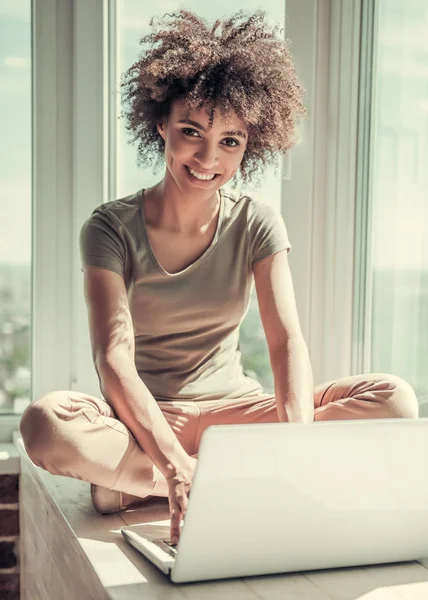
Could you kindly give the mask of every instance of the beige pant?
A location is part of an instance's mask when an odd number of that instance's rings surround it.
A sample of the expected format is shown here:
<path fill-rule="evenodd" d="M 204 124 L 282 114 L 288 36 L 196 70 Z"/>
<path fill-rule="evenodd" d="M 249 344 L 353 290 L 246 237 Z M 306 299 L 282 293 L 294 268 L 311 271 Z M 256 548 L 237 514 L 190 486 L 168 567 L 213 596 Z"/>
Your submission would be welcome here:
<path fill-rule="evenodd" d="M 165 494 L 166 482 L 125 425 L 116 418 L 112 409 L 104 400 L 82 393 L 70 391 L 55 391 L 36 400 L 25 411 L 21 420 L 21 431 L 27 452 L 35 464 L 54 474 L 69 476 L 139 497 Z M 316 386 L 314 392 L 315 421 L 332 420 L 386 418 L 418 418 L 418 402 L 412 387 L 400 377 L 379 373 L 348 377 Z M 267 423 L 278 421 L 274 395 L 265 397 L 214 401 L 169 401 L 159 402 L 162 411 L 181 444 L 189 455 L 197 455 L 202 433 L 211 424 Z"/>

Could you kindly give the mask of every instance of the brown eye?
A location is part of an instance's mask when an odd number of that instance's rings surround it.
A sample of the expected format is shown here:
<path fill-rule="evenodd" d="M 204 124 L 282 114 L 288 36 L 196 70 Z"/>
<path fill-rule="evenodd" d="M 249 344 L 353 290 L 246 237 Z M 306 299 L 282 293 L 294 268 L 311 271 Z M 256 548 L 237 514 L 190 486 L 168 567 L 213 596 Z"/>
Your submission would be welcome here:
<path fill-rule="evenodd" d="M 239 141 L 234 139 L 235 138 L 227 138 L 223 141 L 228 142 L 232 142 L 232 144 L 227 143 L 226 145 L 230 147 L 235 147 L 240 145 L 240 143 Z"/>
<path fill-rule="evenodd" d="M 199 133 L 194 129 L 190 128 L 184 128 L 181 130 L 184 134 L 185 135 L 191 137 L 199 137 Z M 194 135 L 192 134 L 196 134 L 196 136 Z"/>

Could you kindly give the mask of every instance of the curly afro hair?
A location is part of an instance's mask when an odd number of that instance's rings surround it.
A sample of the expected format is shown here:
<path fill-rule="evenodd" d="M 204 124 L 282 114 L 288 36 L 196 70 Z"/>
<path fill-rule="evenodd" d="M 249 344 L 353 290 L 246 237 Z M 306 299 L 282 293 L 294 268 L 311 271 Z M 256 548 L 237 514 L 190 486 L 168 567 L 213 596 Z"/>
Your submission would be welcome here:
<path fill-rule="evenodd" d="M 171 102 L 182 98 L 188 111 L 206 108 L 211 124 L 217 107 L 225 118 L 233 112 L 246 124 L 248 131 L 247 147 L 240 166 L 240 174 L 244 184 L 263 171 L 268 164 L 276 163 L 277 152 L 286 154 L 295 142 L 297 117 L 307 115 L 302 100 L 304 91 L 297 77 L 289 48 L 290 42 L 278 36 L 279 26 L 269 26 L 265 21 L 265 11 L 259 10 L 252 14 L 240 11 L 223 20 L 216 20 L 211 27 L 192 12 L 182 10 L 150 20 L 151 33 L 142 37 L 139 44 L 144 47 L 138 60 L 122 76 L 122 115 L 126 120 L 126 129 L 132 135 L 131 143 L 138 141 L 138 164 L 157 167 L 164 162 L 164 141 L 157 131 L 157 124 L 169 114 Z"/>

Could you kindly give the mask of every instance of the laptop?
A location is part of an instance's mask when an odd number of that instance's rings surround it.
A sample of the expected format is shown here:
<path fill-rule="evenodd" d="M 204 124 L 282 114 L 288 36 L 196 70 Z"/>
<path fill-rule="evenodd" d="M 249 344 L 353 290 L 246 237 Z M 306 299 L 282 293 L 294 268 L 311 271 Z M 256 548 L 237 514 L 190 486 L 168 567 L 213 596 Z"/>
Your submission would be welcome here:
<path fill-rule="evenodd" d="M 428 556 L 428 419 L 377 419 L 366 420 L 317 422 L 309 424 L 287 424 L 214 425 L 208 428 L 203 435 L 187 511 L 178 546 L 172 548 L 169 542 L 169 520 L 122 527 L 121 531 L 126 540 L 175 582 L 187 582 L 417 560 Z"/>

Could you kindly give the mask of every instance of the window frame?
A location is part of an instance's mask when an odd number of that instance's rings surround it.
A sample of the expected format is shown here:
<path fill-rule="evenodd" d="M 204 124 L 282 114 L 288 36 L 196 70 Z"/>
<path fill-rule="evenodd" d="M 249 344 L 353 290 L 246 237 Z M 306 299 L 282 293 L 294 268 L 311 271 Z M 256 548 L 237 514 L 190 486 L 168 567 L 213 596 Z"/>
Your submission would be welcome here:
<path fill-rule="evenodd" d="M 73 232 L 70 226 L 72 219 L 73 156 L 72 151 L 73 130 L 72 125 L 73 97 L 72 67 L 73 63 L 72 6 L 68 0 L 33 0 L 32 7 L 32 162 L 33 166 L 32 189 L 32 345 L 31 353 L 32 393 L 33 399 L 50 390 L 70 385 L 70 367 L 72 359 L 72 348 L 70 343 L 63 342 L 72 338 L 72 244 Z"/>
<path fill-rule="evenodd" d="M 357 130 L 361 13 L 361 0 L 350 3 L 345 0 L 309 0 L 304 3 L 288 0 L 286 32 L 291 41 L 298 72 L 307 91 L 308 118 L 303 125 L 302 138 L 305 143 L 297 145 L 292 154 L 292 170 L 283 186 L 283 211 L 293 246 L 290 261 L 301 325 L 310 352 L 315 384 L 329 381 L 361 372 L 363 365 L 358 339 L 352 337 L 354 289 L 360 283 L 354 281 L 357 147 L 358 143 Z"/>
<path fill-rule="evenodd" d="M 111 183 L 109 137 L 111 126 L 109 119 L 109 23 L 108 18 L 109 4 L 108 0 L 97 2 L 73 2 L 73 0 L 61 0 L 70 2 L 73 8 L 73 30 L 74 34 L 73 63 L 73 99 L 74 103 L 73 120 L 74 143 L 73 148 L 73 220 L 72 224 L 73 236 L 73 276 L 72 281 L 73 307 L 73 358 L 70 377 L 70 389 L 87 393 L 96 396 L 100 395 L 98 378 L 94 368 L 90 342 L 86 304 L 83 295 L 83 275 L 81 268 L 79 245 L 79 235 L 82 224 L 91 214 L 95 208 L 109 199 L 109 187 Z"/>
<path fill-rule="evenodd" d="M 373 187 L 373 171 L 370 167 L 372 158 L 373 140 L 373 132 L 372 123 L 375 90 L 373 82 L 377 80 L 377 64 L 374 58 L 377 52 L 377 40 L 379 4 L 378 0 L 361 0 L 361 34 L 360 57 L 358 124 L 358 143 L 357 156 L 355 228 L 356 234 L 355 263 L 355 305 L 353 325 L 354 352 L 352 357 L 354 369 L 369 372 L 371 368 L 372 302 L 372 239 L 370 233 L 372 231 L 373 197 L 370 191 Z"/>

